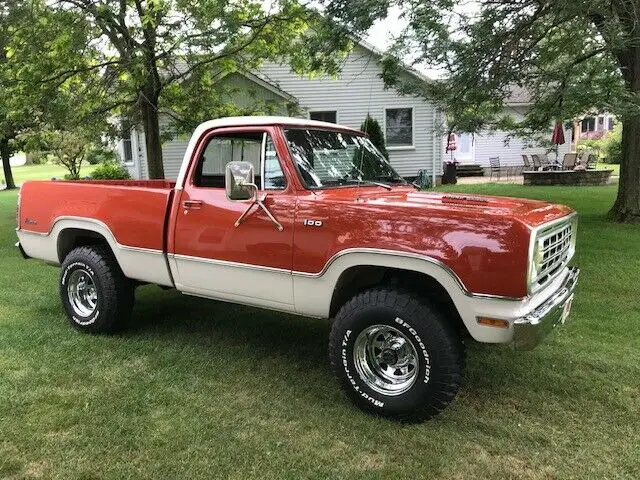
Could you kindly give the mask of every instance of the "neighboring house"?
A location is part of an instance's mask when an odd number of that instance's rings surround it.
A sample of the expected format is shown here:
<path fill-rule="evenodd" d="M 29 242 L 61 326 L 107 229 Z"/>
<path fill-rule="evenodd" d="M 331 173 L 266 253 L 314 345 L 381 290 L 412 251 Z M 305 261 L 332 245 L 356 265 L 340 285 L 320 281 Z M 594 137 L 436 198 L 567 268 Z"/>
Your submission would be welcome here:
<path fill-rule="evenodd" d="M 577 126 L 576 131 L 578 140 L 583 139 L 600 139 L 613 129 L 617 121 L 616 117 L 613 115 L 605 112 L 600 114 L 585 117 L 577 122 Z"/>
<path fill-rule="evenodd" d="M 357 45 L 345 60 L 340 74 L 336 77 L 324 76 L 313 77 L 296 75 L 289 66 L 272 63 L 265 64 L 258 73 L 236 73 L 224 79 L 239 90 L 252 91 L 255 98 L 267 99 L 279 108 L 273 113 L 299 116 L 336 123 L 359 129 L 368 114 L 378 120 L 384 131 L 391 163 L 402 176 L 415 177 L 419 170 L 427 170 L 434 179 L 442 174 L 442 131 L 443 115 L 433 104 L 416 97 L 402 96 L 392 89 L 386 89 L 380 75 L 382 71 L 379 61 L 382 55 L 372 47 L 363 43 Z M 144 178 L 148 177 L 143 133 L 132 129 L 131 134 L 118 143 L 117 151 L 133 178 Z M 187 144 L 188 138 L 179 138 L 163 144 L 163 158 L 166 178 L 176 178 Z M 427 80 L 417 72 L 407 69 L 407 74 Z M 239 94 L 230 101 L 242 102 L 246 95 Z M 295 102 L 297 110 L 290 107 Z"/>
<path fill-rule="evenodd" d="M 523 160 L 522 155 L 541 154 L 548 152 L 548 147 L 540 145 L 525 139 L 513 136 L 504 131 L 487 131 L 476 134 L 460 134 L 456 136 L 457 149 L 453 152 L 444 153 L 444 160 L 450 160 L 452 157 L 461 164 L 468 165 L 479 165 L 488 171 L 490 158 L 499 157 L 501 167 L 523 166 Z M 504 114 L 512 117 L 517 121 L 521 121 L 532 104 L 529 96 L 524 89 L 514 88 L 506 103 Z M 565 152 L 571 152 L 572 138 L 572 129 L 568 127 L 565 131 L 565 143 L 557 148 L 560 160 Z M 555 157 L 555 151 L 549 154 L 550 158 Z M 550 143 L 552 126 L 550 126 L 549 137 Z M 446 148 L 446 138 L 443 144 Z"/>

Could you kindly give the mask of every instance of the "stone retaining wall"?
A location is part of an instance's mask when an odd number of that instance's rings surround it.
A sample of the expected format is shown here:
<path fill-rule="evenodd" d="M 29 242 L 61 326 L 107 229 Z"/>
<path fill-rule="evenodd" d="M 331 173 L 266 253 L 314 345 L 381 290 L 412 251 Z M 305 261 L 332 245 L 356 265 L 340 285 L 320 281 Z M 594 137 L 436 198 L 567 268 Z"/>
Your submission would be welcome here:
<path fill-rule="evenodd" d="M 613 170 L 570 170 L 566 171 L 523 171 L 524 185 L 574 185 L 578 186 L 583 185 L 599 186 L 608 184 Z"/>

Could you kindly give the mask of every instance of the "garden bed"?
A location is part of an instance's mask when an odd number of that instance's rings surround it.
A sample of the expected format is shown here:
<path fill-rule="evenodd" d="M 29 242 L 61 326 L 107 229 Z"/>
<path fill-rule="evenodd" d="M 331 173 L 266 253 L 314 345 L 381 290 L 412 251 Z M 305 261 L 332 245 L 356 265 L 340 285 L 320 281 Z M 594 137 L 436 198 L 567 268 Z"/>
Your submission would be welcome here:
<path fill-rule="evenodd" d="M 569 185 L 580 186 L 584 185 L 599 186 L 608 184 L 613 170 L 577 170 L 555 171 L 523 171 L 524 185 Z"/>

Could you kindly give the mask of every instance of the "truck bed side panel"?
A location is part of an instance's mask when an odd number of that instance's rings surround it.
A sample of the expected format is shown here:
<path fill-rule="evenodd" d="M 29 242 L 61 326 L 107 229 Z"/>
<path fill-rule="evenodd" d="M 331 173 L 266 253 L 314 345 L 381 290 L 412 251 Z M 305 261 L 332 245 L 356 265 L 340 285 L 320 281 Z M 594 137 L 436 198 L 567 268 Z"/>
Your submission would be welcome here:
<path fill-rule="evenodd" d="M 71 217 L 88 218 L 102 222 L 109 228 L 119 245 L 163 251 L 164 225 L 171 189 L 167 188 L 151 188 L 110 184 L 82 182 L 59 182 L 27 182 L 21 189 L 22 198 L 20 228 L 29 231 L 48 234 L 53 227 L 55 221 L 63 217 Z"/>
<path fill-rule="evenodd" d="M 89 230 L 98 233 L 106 239 L 125 275 L 131 279 L 173 287 L 173 281 L 167 265 L 165 251 L 165 224 L 172 192 L 170 188 L 147 187 L 134 185 L 96 184 L 77 182 L 27 182 L 22 188 L 18 236 L 24 249 L 29 256 L 53 263 L 60 263 L 59 249 L 61 234 L 67 229 Z"/>

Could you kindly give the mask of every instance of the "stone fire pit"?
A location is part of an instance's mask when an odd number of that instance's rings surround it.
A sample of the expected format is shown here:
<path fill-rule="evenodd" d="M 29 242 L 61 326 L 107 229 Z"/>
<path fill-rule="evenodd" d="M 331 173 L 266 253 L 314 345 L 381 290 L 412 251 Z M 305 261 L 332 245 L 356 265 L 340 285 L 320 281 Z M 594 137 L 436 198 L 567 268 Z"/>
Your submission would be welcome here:
<path fill-rule="evenodd" d="M 568 170 L 564 171 L 523 171 L 524 185 L 584 185 L 599 186 L 608 184 L 613 170 Z"/>

